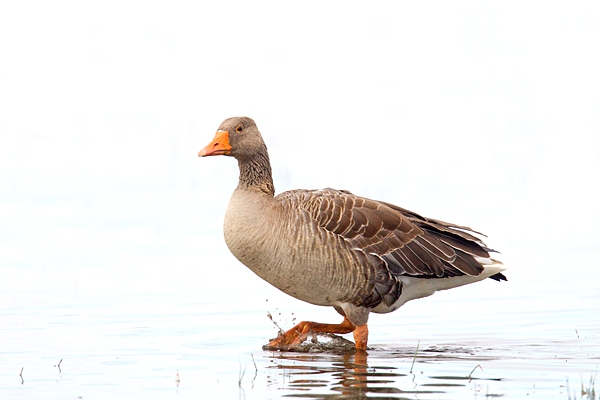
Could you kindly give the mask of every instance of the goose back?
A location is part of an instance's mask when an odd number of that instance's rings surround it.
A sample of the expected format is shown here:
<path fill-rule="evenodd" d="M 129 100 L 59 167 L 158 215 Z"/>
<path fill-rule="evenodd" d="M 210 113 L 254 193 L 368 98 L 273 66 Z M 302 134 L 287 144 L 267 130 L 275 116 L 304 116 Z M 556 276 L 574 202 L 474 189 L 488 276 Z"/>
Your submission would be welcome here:
<path fill-rule="evenodd" d="M 479 233 L 467 227 L 450 224 L 439 220 L 425 218 L 415 213 L 388 203 L 377 201 L 354 195 L 347 191 L 326 188 L 321 190 L 297 190 L 285 192 L 274 198 L 284 209 L 303 210 L 309 214 L 311 223 L 319 230 L 326 233 L 323 238 L 337 241 L 329 244 L 331 248 L 348 249 L 354 254 L 351 258 L 359 264 L 351 267 L 361 270 L 369 283 L 368 289 L 348 300 L 358 306 L 374 308 L 384 303 L 383 309 L 395 309 L 402 304 L 396 304 L 402 293 L 402 287 L 407 278 L 429 279 L 434 278 L 446 278 L 466 276 L 463 284 L 483 279 L 484 265 L 499 263 L 489 257 L 491 250 L 475 235 Z M 503 275 L 498 274 L 497 279 L 504 279 Z M 339 246 L 340 241 L 347 246 Z"/>

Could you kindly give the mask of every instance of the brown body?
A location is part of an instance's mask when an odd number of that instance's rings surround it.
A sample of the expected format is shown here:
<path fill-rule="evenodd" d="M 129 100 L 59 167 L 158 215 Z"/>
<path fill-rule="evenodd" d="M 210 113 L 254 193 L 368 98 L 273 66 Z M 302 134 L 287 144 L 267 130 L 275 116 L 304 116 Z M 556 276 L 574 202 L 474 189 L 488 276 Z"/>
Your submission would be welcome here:
<path fill-rule="evenodd" d="M 393 205 L 356 196 L 348 192 L 331 189 L 290 191 L 274 196 L 274 188 L 267 149 L 253 120 L 244 116 L 224 120 L 214 139 L 199 155 L 231 155 L 237 159 L 240 169 L 239 183 L 233 194 L 225 217 L 224 232 L 226 243 L 236 258 L 263 279 L 289 295 L 315 305 L 332 306 L 345 317 L 343 324 L 321 324 L 302 322 L 277 340 L 275 344 L 287 344 L 298 340 L 298 335 L 312 329 L 328 332 L 348 333 L 354 330 L 358 348 L 365 349 L 367 341 L 367 322 L 370 311 L 384 313 L 393 311 L 409 300 L 431 295 L 437 290 L 443 290 L 475 282 L 490 277 L 496 280 L 504 280 L 501 263 L 490 258 L 490 251 L 471 229 L 427 218 Z"/>

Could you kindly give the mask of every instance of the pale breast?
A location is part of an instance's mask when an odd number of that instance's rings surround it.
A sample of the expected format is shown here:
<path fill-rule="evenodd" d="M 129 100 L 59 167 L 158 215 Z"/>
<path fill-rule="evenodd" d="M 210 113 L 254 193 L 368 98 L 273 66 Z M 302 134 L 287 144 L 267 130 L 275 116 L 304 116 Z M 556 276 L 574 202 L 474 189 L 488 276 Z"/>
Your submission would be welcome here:
<path fill-rule="evenodd" d="M 348 294 L 364 291 L 367 284 L 350 252 L 341 246 L 337 237 L 319 228 L 310 219 L 309 214 L 300 210 L 282 209 L 271 197 L 263 195 L 259 192 L 246 190 L 236 190 L 232 196 L 225 218 L 224 232 L 227 245 L 236 258 L 263 279 L 284 292 L 296 298 L 316 305 L 336 305 L 343 301 L 347 301 Z"/>

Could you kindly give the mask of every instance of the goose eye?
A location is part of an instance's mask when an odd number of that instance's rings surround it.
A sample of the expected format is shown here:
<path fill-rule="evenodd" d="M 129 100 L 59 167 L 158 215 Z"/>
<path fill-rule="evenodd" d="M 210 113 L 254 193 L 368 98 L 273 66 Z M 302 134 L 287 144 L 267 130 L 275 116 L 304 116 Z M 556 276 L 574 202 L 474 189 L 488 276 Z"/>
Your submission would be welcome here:
<path fill-rule="evenodd" d="M 236 133 L 237 131 L 238 133 L 243 131 L 243 127 L 242 125 L 238 125 L 236 129 Z"/>

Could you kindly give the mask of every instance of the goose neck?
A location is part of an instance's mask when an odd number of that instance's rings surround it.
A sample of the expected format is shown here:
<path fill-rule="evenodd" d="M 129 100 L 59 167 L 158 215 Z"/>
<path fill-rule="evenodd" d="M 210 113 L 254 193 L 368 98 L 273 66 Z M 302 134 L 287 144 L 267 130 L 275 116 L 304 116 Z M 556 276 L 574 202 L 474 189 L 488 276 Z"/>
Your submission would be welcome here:
<path fill-rule="evenodd" d="M 251 189 L 258 188 L 262 191 L 273 196 L 275 191 L 272 176 L 272 172 L 268 154 L 262 152 L 250 158 L 238 159 L 240 174 L 239 178 L 238 189 Z"/>

